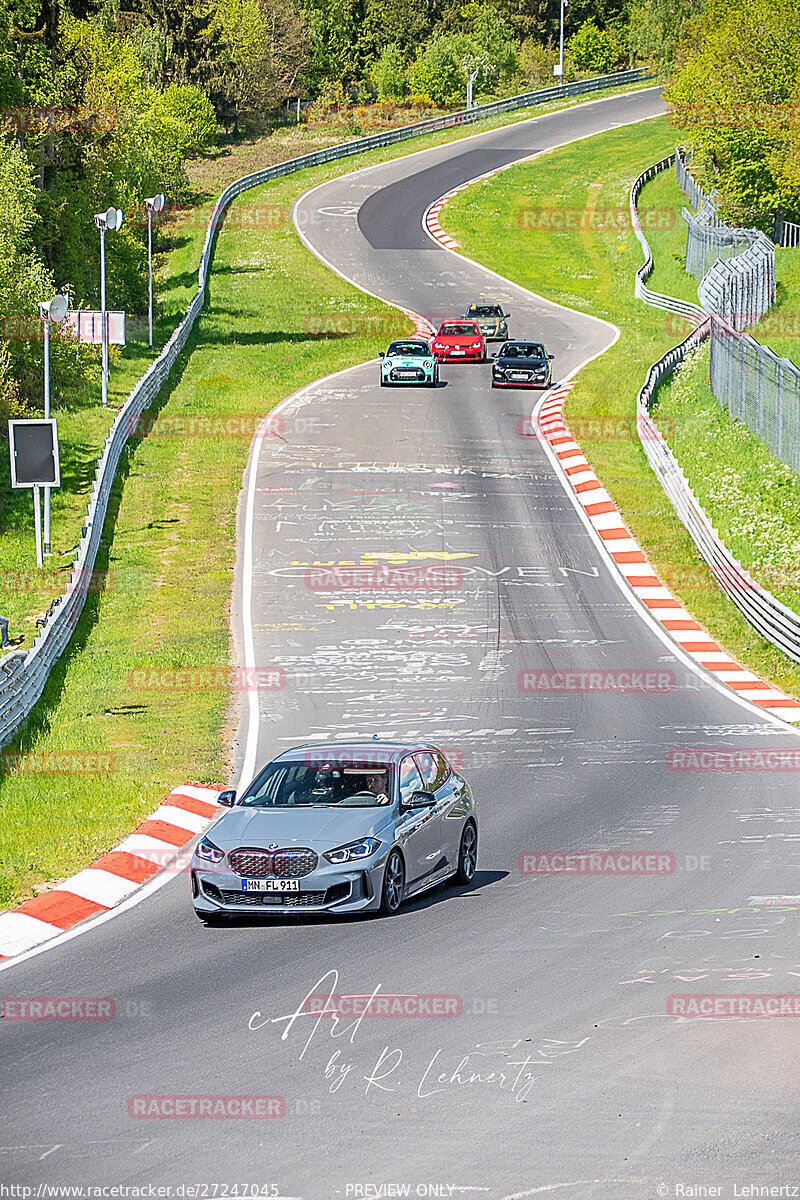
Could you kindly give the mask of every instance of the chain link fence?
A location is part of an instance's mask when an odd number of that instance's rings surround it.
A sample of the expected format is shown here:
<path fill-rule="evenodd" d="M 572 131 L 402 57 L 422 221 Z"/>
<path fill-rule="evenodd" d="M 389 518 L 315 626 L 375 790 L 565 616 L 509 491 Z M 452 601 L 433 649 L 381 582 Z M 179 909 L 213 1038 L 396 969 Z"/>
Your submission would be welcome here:
<path fill-rule="evenodd" d="M 636 293 L 644 302 L 691 319 L 696 328 L 651 366 L 637 399 L 637 431 L 650 464 L 679 517 L 723 592 L 740 610 L 753 628 L 796 662 L 800 662 L 800 616 L 777 599 L 751 576 L 722 541 L 649 412 L 658 387 L 706 337 L 711 336 L 712 364 L 715 345 L 727 344 L 727 351 L 716 356 L 717 369 L 728 368 L 728 376 L 716 379 L 715 396 L 725 395 L 740 408 L 730 414 L 764 423 L 767 435 L 767 412 L 792 413 L 787 427 L 779 422 L 774 434 L 788 451 L 787 437 L 794 436 L 793 451 L 797 455 L 797 426 L 798 396 L 795 390 L 791 403 L 783 403 L 787 377 L 776 372 L 774 389 L 767 382 L 767 371 L 741 358 L 752 347 L 782 367 L 800 375 L 789 361 L 778 359 L 748 335 L 738 333 L 721 319 L 697 309 L 695 314 L 687 314 L 687 302 L 649 291 L 643 282 L 652 271 L 652 253 L 640 225 L 636 201 L 645 182 L 673 163 L 670 157 L 649 168 L 632 185 L 630 196 L 631 220 L 646 259 L 636 276 Z M 674 161 L 679 182 L 690 201 L 703 204 L 706 198 L 699 188 L 684 187 L 680 176 L 685 167 L 677 155 Z M 761 379 L 761 390 L 749 391 L 747 385 Z"/>
<path fill-rule="evenodd" d="M 686 269 L 700 279 L 698 295 L 704 310 L 710 317 L 710 385 L 714 395 L 732 418 L 746 424 L 768 447 L 773 455 L 800 472 L 800 370 L 791 360 L 780 357 L 745 331 L 766 313 L 775 299 L 775 245 L 763 232 L 730 228 L 719 218 L 713 198 L 701 190 L 688 171 L 689 157 L 678 148 L 675 155 L 676 179 L 690 203 L 701 205 L 698 214 L 682 209 L 687 225 Z"/>

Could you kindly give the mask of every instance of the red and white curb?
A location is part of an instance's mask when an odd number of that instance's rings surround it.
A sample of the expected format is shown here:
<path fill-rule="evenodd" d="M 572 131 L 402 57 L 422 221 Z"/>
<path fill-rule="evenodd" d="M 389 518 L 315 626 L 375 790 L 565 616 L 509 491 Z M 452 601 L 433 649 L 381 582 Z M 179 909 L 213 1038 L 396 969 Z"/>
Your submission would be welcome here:
<path fill-rule="evenodd" d="M 573 380 L 555 387 L 543 402 L 539 414 L 539 426 L 558 460 L 564 474 L 587 517 L 602 541 L 608 554 L 634 593 L 649 612 L 689 656 L 737 694 L 763 710 L 790 722 L 800 722 L 800 702 L 784 694 L 732 658 L 703 628 L 662 582 L 636 540 L 625 525 L 611 496 L 601 484 L 564 421 L 563 410 L 566 397 L 575 385 Z"/>
<path fill-rule="evenodd" d="M 116 847 L 85 869 L 53 888 L 0 915 L 0 961 L 25 952 L 92 917 L 111 910 L 166 867 L 176 872 L 187 869 L 189 858 L 180 852 L 216 818 L 221 810 L 216 800 L 221 789 L 203 785 L 185 784 L 173 790 L 146 821 Z"/>
<path fill-rule="evenodd" d="M 434 335 L 436 331 L 432 324 L 425 317 L 410 310 L 403 309 L 403 314 L 414 323 L 415 329 L 415 333 L 419 336 L 423 337 L 427 340 Z"/>

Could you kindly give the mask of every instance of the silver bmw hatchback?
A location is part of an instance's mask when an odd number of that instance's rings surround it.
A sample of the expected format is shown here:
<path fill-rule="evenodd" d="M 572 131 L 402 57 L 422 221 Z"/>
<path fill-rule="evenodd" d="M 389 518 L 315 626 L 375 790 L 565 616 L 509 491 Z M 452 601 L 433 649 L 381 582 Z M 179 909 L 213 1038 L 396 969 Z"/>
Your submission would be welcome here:
<path fill-rule="evenodd" d="M 277 914 L 304 912 L 353 913 L 367 911 L 396 912 L 403 901 L 449 879 L 468 885 L 476 871 L 478 830 L 474 798 L 467 781 L 449 765 L 441 751 L 429 744 L 373 741 L 296 747 L 277 756 L 259 774 L 239 798 L 233 790 L 221 793 L 219 802 L 229 808 L 197 844 L 191 862 L 192 899 L 197 916 L 209 923 L 240 913 Z"/>

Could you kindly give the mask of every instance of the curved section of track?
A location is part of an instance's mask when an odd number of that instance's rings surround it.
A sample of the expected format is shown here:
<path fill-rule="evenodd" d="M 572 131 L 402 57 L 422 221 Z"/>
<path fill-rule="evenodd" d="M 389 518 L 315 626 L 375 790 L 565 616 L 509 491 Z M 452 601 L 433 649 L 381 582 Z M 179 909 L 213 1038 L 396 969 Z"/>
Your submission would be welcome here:
<path fill-rule="evenodd" d="M 5 995 L 114 996 L 118 1017 L 108 1022 L 4 1022 L 4 1179 L 16 1183 L 187 1184 L 244 1184 L 307 1200 L 387 1195 L 517 1197 L 553 1190 L 564 1196 L 640 1200 L 676 1183 L 779 1182 L 794 1160 L 795 1118 L 785 1099 L 794 1082 L 793 1022 L 677 1022 L 666 1009 L 673 992 L 789 992 L 799 969 L 790 913 L 750 899 L 796 891 L 796 775 L 677 772 L 670 750 L 798 746 L 792 731 L 704 686 L 621 593 L 531 428 L 529 396 L 489 390 L 486 367 L 446 366 L 438 390 L 381 390 L 374 362 L 321 381 L 281 406 L 282 427 L 254 451 L 239 535 L 251 541 L 246 614 L 256 666 L 282 666 L 286 687 L 256 694 L 257 762 L 294 742 L 362 734 L 433 738 L 461 760 L 481 805 L 481 858 L 472 887 L 432 892 L 387 921 L 296 920 L 205 930 L 190 913 L 186 879 L 178 879 L 114 921 L 3 974 Z M 552 348 L 562 378 L 610 342 L 616 331 L 493 279 L 474 264 L 447 256 L 421 233 L 420 218 L 432 199 L 483 169 L 473 155 L 512 159 L 660 111 L 656 92 L 578 107 L 356 173 L 310 192 L 297 204 L 297 225 L 316 252 L 367 290 L 435 319 L 488 291 L 514 312 L 514 331 L 534 332 Z M 278 1120 L 157 1119 L 131 1096 L 282 1095 L 286 1114 Z M 450 588 L 330 589 L 316 564 L 377 562 L 458 568 Z M 671 690 L 629 694 L 529 689 L 519 678 L 629 667 L 669 676 Z M 371 995 L 375 989 L 404 998 L 389 1016 L 343 1022 L 302 1016 L 307 992 Z M 622 875 L 529 875 L 537 851 L 616 851 Z M 237 757 L 244 762 L 249 715 L 243 711 Z M 233 630 L 243 646 L 241 601 Z"/>

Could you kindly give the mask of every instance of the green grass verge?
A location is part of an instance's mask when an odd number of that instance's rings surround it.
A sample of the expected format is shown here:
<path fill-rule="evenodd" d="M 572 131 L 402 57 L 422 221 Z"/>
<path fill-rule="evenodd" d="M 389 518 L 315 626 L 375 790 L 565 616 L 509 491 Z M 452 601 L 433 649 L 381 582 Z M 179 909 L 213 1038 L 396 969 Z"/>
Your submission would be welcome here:
<path fill-rule="evenodd" d="M 800 669 L 751 628 L 733 604 L 725 600 L 650 469 L 635 430 L 635 400 L 649 366 L 682 336 L 681 323 L 667 314 L 648 308 L 633 297 L 633 278 L 642 254 L 627 221 L 629 187 L 641 170 L 671 152 L 676 136 L 662 117 L 630 128 L 621 128 L 553 152 L 475 185 L 447 203 L 441 222 L 469 256 L 535 292 L 617 324 L 623 335 L 607 353 L 584 369 L 567 405 L 566 418 L 601 480 L 615 498 L 624 517 L 666 583 L 729 652 L 785 690 L 800 697 Z M 679 278 L 680 226 L 662 215 L 672 203 L 682 203 L 665 174 L 646 186 L 639 201 L 640 215 L 657 264 L 648 286 L 691 298 L 692 281 Z"/>
<path fill-rule="evenodd" d="M 107 590 L 90 597 L 67 654 L 53 671 L 44 696 L 28 724 L 0 761 L 0 904 L 10 906 L 37 889 L 72 874 L 121 840 L 177 783 L 192 779 L 212 782 L 227 779 L 233 710 L 230 689 L 219 681 L 230 661 L 228 609 L 235 555 L 235 511 L 251 438 L 259 419 L 292 391 L 327 373 L 375 356 L 390 336 L 409 330 L 405 317 L 333 276 L 302 246 L 288 217 L 295 197 L 324 179 L 483 130 L 483 123 L 300 172 L 244 194 L 218 240 L 207 308 L 152 412 L 156 422 L 147 437 L 132 441 L 122 458 L 96 569 L 109 572 Z M 210 205 L 192 212 L 170 233 L 162 279 L 162 340 L 195 290 L 196 271 Z M 114 364 L 111 398 L 117 406 L 147 364 L 141 343 L 129 346 Z M 314 334 L 311 314 L 352 315 L 352 334 Z M 63 533 L 65 546 L 76 540 L 86 496 L 77 491 L 72 531 Z M 195 673 L 213 671 L 218 686 L 204 687 Z M 241 175 L 240 163 L 231 158 L 230 178 Z M 498 123 L 530 118 L 531 110 Z M 371 318 L 378 318 L 379 332 L 369 333 Z"/>

